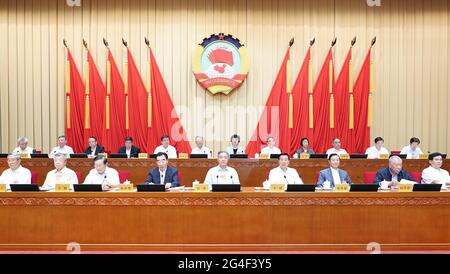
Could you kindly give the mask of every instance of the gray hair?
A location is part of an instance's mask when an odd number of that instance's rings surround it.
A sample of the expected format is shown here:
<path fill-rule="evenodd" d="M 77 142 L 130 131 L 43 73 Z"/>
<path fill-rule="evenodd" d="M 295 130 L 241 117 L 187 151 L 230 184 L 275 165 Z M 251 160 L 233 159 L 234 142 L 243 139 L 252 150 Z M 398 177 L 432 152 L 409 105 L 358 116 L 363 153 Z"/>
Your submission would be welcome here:
<path fill-rule="evenodd" d="M 53 158 L 55 159 L 56 158 L 60 158 L 60 156 L 63 160 L 67 160 L 67 158 L 66 154 L 60 153 L 58 153 L 54 155 Z"/>
<path fill-rule="evenodd" d="M 198 140 L 196 139 L 199 138 L 203 141 L 205 139 L 201 136 L 196 136 L 194 140 Z"/>
<path fill-rule="evenodd" d="M 217 153 L 217 157 L 219 157 L 221 153 L 222 154 L 226 154 L 228 159 L 230 156 L 228 152 L 226 151 L 220 151 Z"/>
<path fill-rule="evenodd" d="M 401 164 L 402 163 L 402 159 L 398 156 L 395 155 L 389 158 L 389 164 L 393 164 L 394 162 L 398 162 L 398 160 Z"/>
<path fill-rule="evenodd" d="M 28 142 L 28 138 L 24 136 L 22 136 L 18 138 L 18 143 L 23 142 L 29 143 Z"/>
<path fill-rule="evenodd" d="M 21 158 L 20 159 L 20 154 L 14 153 L 8 153 L 7 158 L 10 158 L 8 157 L 13 156 L 16 160 L 20 160 Z"/>

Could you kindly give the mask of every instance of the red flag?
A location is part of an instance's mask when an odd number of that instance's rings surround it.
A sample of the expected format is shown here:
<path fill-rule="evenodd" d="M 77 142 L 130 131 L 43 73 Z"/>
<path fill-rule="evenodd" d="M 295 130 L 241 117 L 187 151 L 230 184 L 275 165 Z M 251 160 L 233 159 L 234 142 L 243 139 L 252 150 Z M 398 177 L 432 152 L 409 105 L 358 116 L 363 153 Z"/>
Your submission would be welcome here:
<path fill-rule="evenodd" d="M 125 93 L 127 105 L 125 110 L 126 116 L 126 129 L 133 138 L 134 140 L 134 144 L 144 152 L 153 152 L 148 149 L 147 143 L 148 139 L 147 124 L 148 124 L 147 115 L 147 93 L 143 82 L 133 58 L 130 49 L 127 50 L 128 58 L 128 72 L 127 83 Z M 127 121 L 127 113 L 129 118 Z"/>
<path fill-rule="evenodd" d="M 355 152 L 354 143 L 354 121 L 353 88 L 351 77 L 352 48 L 350 48 L 340 73 L 336 81 L 335 90 L 336 106 L 338 106 L 336 109 L 336 137 L 340 138 L 343 147 L 350 153 Z"/>
<path fill-rule="evenodd" d="M 150 107 L 150 119 L 151 123 L 147 125 L 149 129 L 147 150 L 152 151 L 161 144 L 160 138 L 164 135 L 169 135 L 171 143 L 176 149 L 178 153 L 191 153 L 191 146 L 187 138 L 186 133 L 182 125 L 166 86 L 151 48 L 149 48 L 150 60 L 149 71 L 147 71 L 148 79 L 148 93 L 145 102 Z"/>
<path fill-rule="evenodd" d="M 293 128 L 291 132 L 291 141 L 289 154 L 293 155 L 300 146 L 300 140 L 305 137 L 309 139 L 310 143 L 310 146 L 312 146 L 314 142 L 313 137 L 313 127 L 309 122 L 310 112 L 309 105 L 310 99 L 309 101 L 310 90 L 310 76 L 311 48 L 309 48 L 306 55 L 297 78 L 292 90 L 294 101 L 294 124 Z"/>
<path fill-rule="evenodd" d="M 89 78 L 87 79 L 86 88 L 90 89 L 86 92 L 89 97 L 87 109 L 89 110 L 89 116 L 85 117 L 85 119 L 89 119 L 89 123 L 88 134 L 96 137 L 99 144 L 103 146 L 104 124 L 104 113 L 106 97 L 106 89 L 102 79 L 99 73 L 96 65 L 89 50 L 88 51 L 88 72 Z"/>
<path fill-rule="evenodd" d="M 125 122 L 125 108 L 126 100 L 124 90 L 125 92 L 125 86 L 111 51 L 108 48 L 108 54 L 106 84 L 106 93 L 107 93 L 105 105 L 105 128 L 103 141 L 104 145 L 107 150 L 117 152 L 119 147 L 123 146 L 126 135 Z"/>
<path fill-rule="evenodd" d="M 291 142 L 289 124 L 289 97 L 287 85 L 287 80 L 288 70 L 287 68 L 290 57 L 290 49 L 288 48 L 278 74 L 265 105 L 265 108 L 254 132 L 253 135 L 246 148 L 246 152 L 250 157 L 254 157 L 254 154 L 261 151 L 262 146 L 266 144 L 267 137 L 271 136 L 275 138 L 276 144 L 282 152 L 289 152 Z"/>
<path fill-rule="evenodd" d="M 330 48 L 316 82 L 313 93 L 314 99 L 314 137 L 315 141 L 313 147 L 316 153 L 322 153 L 331 147 L 332 138 L 334 138 L 334 130 L 331 126 L 330 120 L 333 119 L 333 114 L 330 110 L 331 93 L 334 89 L 334 68 L 332 52 L 332 48 Z"/>
<path fill-rule="evenodd" d="M 67 51 L 66 76 L 66 132 L 67 144 L 73 148 L 74 152 L 82 152 L 84 149 L 84 135 L 83 137 L 84 127 L 83 123 L 84 119 L 85 87 L 80 74 L 75 63 L 70 50 Z"/>
<path fill-rule="evenodd" d="M 358 153 L 364 153 L 366 149 L 370 146 L 370 130 L 369 123 L 370 121 L 368 117 L 370 116 L 369 105 L 370 90 L 371 76 L 370 70 L 371 64 L 371 48 L 369 50 L 358 77 L 355 83 L 354 91 L 355 103 L 355 151 Z"/>

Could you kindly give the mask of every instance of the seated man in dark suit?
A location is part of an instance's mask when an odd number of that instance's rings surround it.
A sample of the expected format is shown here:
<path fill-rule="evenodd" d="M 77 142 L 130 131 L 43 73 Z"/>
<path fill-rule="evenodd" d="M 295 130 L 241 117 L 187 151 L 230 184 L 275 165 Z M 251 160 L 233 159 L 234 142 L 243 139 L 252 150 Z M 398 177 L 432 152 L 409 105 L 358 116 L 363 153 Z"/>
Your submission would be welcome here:
<path fill-rule="evenodd" d="M 125 139 L 125 146 L 119 148 L 119 149 L 118 153 L 127 154 L 127 158 L 138 158 L 138 154 L 140 153 L 140 149 L 137 147 L 133 146 L 133 141 L 132 137 L 127 136 Z"/>
<path fill-rule="evenodd" d="M 400 157 L 396 156 L 392 156 L 389 160 L 389 166 L 378 171 L 374 180 L 374 184 L 375 184 L 379 185 L 381 181 L 391 182 L 387 185 L 389 186 L 395 186 L 403 179 L 414 181 L 414 179 L 409 175 L 407 171 L 402 169 L 402 160 Z"/>
<path fill-rule="evenodd" d="M 158 166 L 150 171 L 146 179 L 145 184 L 165 184 L 166 188 L 175 187 L 179 185 L 178 171 L 174 167 L 168 166 L 168 155 L 163 152 L 159 152 L 156 156 L 156 162 Z"/>
<path fill-rule="evenodd" d="M 101 146 L 97 144 L 97 139 L 95 136 L 91 136 L 88 140 L 89 144 L 89 147 L 85 149 L 84 153 L 88 155 L 89 158 L 94 158 L 100 153 L 104 153 L 105 151 L 104 147 Z"/>
<path fill-rule="evenodd" d="M 339 168 L 340 162 L 340 158 L 337 153 L 333 153 L 328 156 L 328 160 L 330 167 L 320 171 L 319 177 L 317 183 L 316 182 L 317 187 L 326 189 L 330 188 L 334 188 L 336 184 L 343 184 L 345 183 L 351 186 L 352 182 L 347 172 Z"/>

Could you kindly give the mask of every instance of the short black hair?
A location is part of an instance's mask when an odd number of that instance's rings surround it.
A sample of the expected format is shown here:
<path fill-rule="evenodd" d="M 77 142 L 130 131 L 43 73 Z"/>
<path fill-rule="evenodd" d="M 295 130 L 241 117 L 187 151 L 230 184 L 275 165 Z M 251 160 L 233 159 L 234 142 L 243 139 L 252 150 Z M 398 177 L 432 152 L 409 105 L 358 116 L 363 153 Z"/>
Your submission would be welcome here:
<path fill-rule="evenodd" d="M 428 160 L 434 160 L 435 157 L 437 157 L 441 156 L 443 159 L 443 154 L 439 152 L 435 152 L 430 154 L 429 153 Z"/>
<path fill-rule="evenodd" d="M 125 141 L 129 141 L 133 142 L 133 138 L 131 136 L 127 136 L 128 137 L 125 137 L 124 141 L 127 142 Z"/>
<path fill-rule="evenodd" d="M 283 153 L 285 152 L 281 153 L 278 157 L 279 161 L 282 156 L 287 156 L 289 161 L 290 159 L 290 157 L 288 153 Z"/>
<path fill-rule="evenodd" d="M 303 145 L 303 141 L 307 140 L 309 144 L 309 139 L 305 137 L 301 139 L 300 142 L 301 147 Z"/>
<path fill-rule="evenodd" d="M 414 143 L 415 142 L 419 144 L 420 144 L 420 139 L 416 137 L 412 137 L 410 140 L 410 144 Z"/>
<path fill-rule="evenodd" d="M 340 157 L 337 153 L 333 153 L 328 156 L 328 160 L 332 160 L 330 159 L 334 156 L 338 156 L 339 160 L 340 158 Z"/>
<path fill-rule="evenodd" d="M 163 135 L 160 140 L 162 141 L 166 138 L 168 138 L 170 141 L 170 139 L 169 135 Z"/>
<path fill-rule="evenodd" d="M 237 138 L 239 143 L 240 141 L 240 136 L 236 134 L 233 134 L 230 139 L 230 143 L 232 140 L 232 139 Z"/>
<path fill-rule="evenodd" d="M 94 136 L 91 136 L 87 139 L 91 139 L 91 138 L 95 140 L 96 142 L 97 140 L 98 139 Z"/>
<path fill-rule="evenodd" d="M 383 141 L 384 143 L 384 139 L 381 137 L 377 137 L 374 139 L 374 143 L 376 143 L 380 141 Z"/>
<path fill-rule="evenodd" d="M 103 160 L 103 164 L 107 164 L 108 160 L 107 162 L 107 158 L 102 155 L 97 155 L 94 159 L 94 163 L 98 160 Z"/>
<path fill-rule="evenodd" d="M 158 152 L 156 155 L 155 159 L 156 161 L 158 157 L 163 156 L 164 156 L 166 160 L 168 159 L 168 155 L 164 152 Z"/>

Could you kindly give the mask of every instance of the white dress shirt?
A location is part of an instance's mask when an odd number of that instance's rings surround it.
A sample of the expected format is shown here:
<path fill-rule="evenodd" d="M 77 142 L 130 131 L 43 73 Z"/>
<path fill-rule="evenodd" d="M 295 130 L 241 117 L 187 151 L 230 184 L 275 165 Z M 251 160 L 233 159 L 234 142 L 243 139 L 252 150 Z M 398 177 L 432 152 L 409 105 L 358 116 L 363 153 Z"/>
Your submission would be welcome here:
<path fill-rule="evenodd" d="M 168 156 L 168 158 L 176 159 L 177 157 L 177 153 L 175 147 L 174 147 L 170 145 L 169 144 L 167 148 L 164 148 L 162 144 L 155 149 L 154 154 L 156 154 L 160 152 L 163 152 L 167 154 Z"/>
<path fill-rule="evenodd" d="M 31 184 L 31 174 L 30 170 L 21 166 L 19 166 L 16 170 L 12 171 L 10 168 L 5 170 L 1 175 L 0 178 L 0 184 L 7 184 L 7 189 L 9 190 L 10 189 L 9 185 L 12 184 Z"/>
<path fill-rule="evenodd" d="M 381 153 L 382 154 L 389 154 L 388 150 L 382 146 L 380 150 L 377 149 L 376 146 L 372 146 L 372 147 L 367 148 L 365 154 L 367 155 L 367 159 L 379 159 Z"/>
<path fill-rule="evenodd" d="M 210 168 L 207 173 L 204 183 L 209 185 L 209 189 L 211 190 L 212 188 L 212 184 L 240 184 L 239 178 L 237 173 L 235 169 L 231 167 L 227 166 L 227 167 L 223 169 L 219 166 L 215 166 L 217 167 Z"/>
<path fill-rule="evenodd" d="M 417 146 L 415 150 L 411 149 L 410 145 L 403 147 L 400 153 L 401 154 L 405 154 L 407 155 L 407 159 L 418 159 L 420 154 L 424 154 L 423 153 L 419 147 L 418 148 Z"/>
<path fill-rule="evenodd" d="M 73 149 L 69 146 L 65 145 L 65 146 L 61 148 L 60 146 L 54 147 L 49 156 L 49 158 L 53 158 L 55 154 L 63 154 L 68 158 L 70 158 L 70 154 L 74 154 L 74 153 Z"/>
<path fill-rule="evenodd" d="M 442 189 L 446 189 L 446 185 L 450 183 L 450 178 L 449 173 L 447 170 L 441 169 L 442 168 L 437 169 L 431 166 L 430 166 L 422 171 L 422 183 L 425 184 L 430 184 L 434 182 L 432 181 L 437 181 L 437 183 L 442 184 Z"/>
<path fill-rule="evenodd" d="M 91 170 L 85 179 L 84 184 L 104 184 L 108 183 L 112 185 L 119 185 L 120 183 L 119 176 L 118 172 L 114 169 L 109 167 L 106 167 L 105 172 L 102 174 L 98 173 L 96 169 L 95 168 Z"/>
<path fill-rule="evenodd" d="M 198 147 L 193 148 L 191 154 L 207 154 L 208 156 L 208 158 L 212 158 L 212 154 L 210 149 L 204 146 L 202 148 L 198 148 Z"/>
<path fill-rule="evenodd" d="M 275 167 L 277 168 L 272 169 L 269 174 L 269 180 L 268 178 L 269 183 L 282 183 L 287 185 L 288 184 L 303 184 L 303 183 L 296 169 L 288 167 L 286 171 L 284 171 L 279 167 Z"/>
<path fill-rule="evenodd" d="M 341 184 L 341 180 L 340 178 L 338 169 L 333 168 L 329 168 L 331 169 L 331 171 L 333 178 L 335 186 L 337 184 Z"/>
<path fill-rule="evenodd" d="M 260 154 L 266 154 L 270 156 L 272 154 L 281 154 L 281 152 L 279 148 L 275 147 L 271 148 L 267 146 L 262 149 Z"/>
<path fill-rule="evenodd" d="M 78 179 L 76 173 L 72 170 L 66 167 L 65 167 L 59 171 L 55 169 L 47 173 L 47 175 L 44 183 L 42 187 L 42 189 L 51 190 L 55 189 L 56 182 L 57 183 L 67 183 L 73 185 L 74 184 L 78 184 Z"/>
<path fill-rule="evenodd" d="M 23 150 L 19 147 L 16 147 L 13 151 L 12 153 L 17 154 L 32 154 L 34 150 L 34 148 L 27 146 L 25 150 Z"/>
<path fill-rule="evenodd" d="M 125 152 L 127 156 L 127 158 L 131 158 L 131 148 L 129 149 L 126 148 Z"/>
<path fill-rule="evenodd" d="M 228 155 L 237 154 L 245 154 L 244 149 L 240 147 L 237 148 L 237 152 L 235 154 L 234 151 L 233 147 L 229 146 L 231 147 L 228 147 L 224 150 L 230 154 Z"/>
<path fill-rule="evenodd" d="M 346 150 L 345 149 L 341 149 L 337 150 L 335 148 L 331 148 L 327 150 L 326 154 L 329 155 L 330 155 L 335 153 L 339 155 L 344 154 L 348 154 Z"/>

